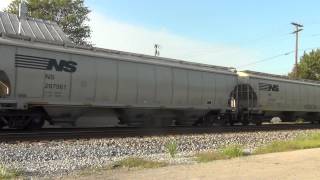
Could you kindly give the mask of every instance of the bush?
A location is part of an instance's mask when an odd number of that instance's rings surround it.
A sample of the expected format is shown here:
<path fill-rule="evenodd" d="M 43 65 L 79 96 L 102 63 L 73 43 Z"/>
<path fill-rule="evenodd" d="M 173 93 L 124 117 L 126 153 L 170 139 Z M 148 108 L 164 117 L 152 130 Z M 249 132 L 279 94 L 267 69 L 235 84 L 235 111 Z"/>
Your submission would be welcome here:
<path fill-rule="evenodd" d="M 166 150 L 170 155 L 173 159 L 176 155 L 178 151 L 178 147 L 176 141 L 170 141 L 166 143 L 165 146 Z"/>

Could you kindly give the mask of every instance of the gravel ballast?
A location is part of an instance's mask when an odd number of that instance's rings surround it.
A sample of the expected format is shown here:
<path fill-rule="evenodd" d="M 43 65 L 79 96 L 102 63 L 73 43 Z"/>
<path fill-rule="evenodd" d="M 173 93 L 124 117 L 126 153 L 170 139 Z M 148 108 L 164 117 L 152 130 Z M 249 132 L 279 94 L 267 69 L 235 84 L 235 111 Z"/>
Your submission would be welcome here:
<path fill-rule="evenodd" d="M 172 164 L 187 163 L 192 163 L 192 158 L 187 158 L 191 155 L 200 151 L 214 150 L 227 145 L 234 144 L 239 144 L 249 151 L 251 151 L 260 146 L 276 140 L 289 140 L 301 135 L 314 132 L 320 132 L 320 130 L 293 130 L 291 131 L 280 131 L 236 133 L 214 134 L 190 135 L 182 135 L 162 137 L 141 137 L 115 138 L 63 141 L 34 142 L 6 143 L 0 143 L 0 164 L 10 169 L 14 169 L 20 172 L 25 176 L 58 176 L 67 174 L 73 171 L 91 167 L 104 167 L 111 164 L 116 161 L 129 156 L 140 157 L 152 160 L 163 160 Z M 165 148 L 166 142 L 174 140 L 178 145 L 178 157 L 174 159 L 170 158 Z"/>

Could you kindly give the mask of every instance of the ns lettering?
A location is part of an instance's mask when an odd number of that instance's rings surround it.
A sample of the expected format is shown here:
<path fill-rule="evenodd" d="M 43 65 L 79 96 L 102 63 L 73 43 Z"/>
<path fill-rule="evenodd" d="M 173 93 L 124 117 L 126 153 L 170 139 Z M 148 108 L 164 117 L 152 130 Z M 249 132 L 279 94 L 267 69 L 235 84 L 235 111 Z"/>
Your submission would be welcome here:
<path fill-rule="evenodd" d="M 47 68 L 47 70 L 51 70 L 55 69 L 56 71 L 63 72 L 61 71 L 72 73 L 76 71 L 77 69 L 77 63 L 72 61 L 60 60 L 59 62 L 56 60 L 53 59 L 49 61 Z"/>

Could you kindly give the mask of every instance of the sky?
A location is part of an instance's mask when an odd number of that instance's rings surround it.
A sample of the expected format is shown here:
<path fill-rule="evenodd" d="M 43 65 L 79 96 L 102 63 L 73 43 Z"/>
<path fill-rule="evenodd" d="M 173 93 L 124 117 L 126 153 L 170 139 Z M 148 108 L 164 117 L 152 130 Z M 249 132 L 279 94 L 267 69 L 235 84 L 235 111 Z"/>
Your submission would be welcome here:
<path fill-rule="evenodd" d="M 233 1 L 229 0 L 220 1 L 214 0 L 200 0 L 196 1 L 186 0 L 163 0 L 159 1 L 141 0 L 85 0 L 85 4 L 92 11 L 89 16 L 90 20 L 88 23 L 91 27 L 92 33 L 91 41 L 95 46 L 110 49 L 153 55 L 154 51 L 154 44 L 160 44 L 160 56 L 195 62 L 236 68 L 240 70 L 250 70 L 285 75 L 293 68 L 294 61 L 295 35 L 291 34 L 295 29 L 290 22 L 296 22 L 304 25 L 304 29 L 300 34 L 299 49 L 299 56 L 315 48 L 320 47 L 320 16 L 319 11 L 320 1 L 270 0 L 266 1 L 246 0 Z M 5 8 L 11 0 L 0 0 L 0 9 Z"/>

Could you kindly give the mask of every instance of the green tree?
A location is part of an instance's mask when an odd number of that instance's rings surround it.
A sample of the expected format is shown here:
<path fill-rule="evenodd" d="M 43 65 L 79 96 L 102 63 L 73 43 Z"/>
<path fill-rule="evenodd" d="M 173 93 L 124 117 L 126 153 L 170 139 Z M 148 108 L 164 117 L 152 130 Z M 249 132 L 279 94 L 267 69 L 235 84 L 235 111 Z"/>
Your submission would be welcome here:
<path fill-rule="evenodd" d="M 315 49 L 317 50 L 312 50 L 312 51 L 308 53 L 304 53 L 304 54 L 300 59 L 300 61 L 298 65 L 298 74 L 299 75 L 295 76 L 294 69 L 293 70 L 289 75 L 289 76 L 294 77 L 305 79 L 318 80 L 320 80 L 320 49 Z"/>
<path fill-rule="evenodd" d="M 91 31 L 89 26 L 85 23 L 89 20 L 88 15 L 91 11 L 84 4 L 84 0 L 25 0 L 28 8 L 28 16 L 35 18 L 43 19 L 57 22 L 58 24 L 69 37 L 73 42 L 82 45 L 86 45 L 90 44 L 87 39 L 90 38 Z M 11 13 L 18 14 L 19 4 L 21 0 L 13 0 L 9 5 L 5 11 Z"/>

